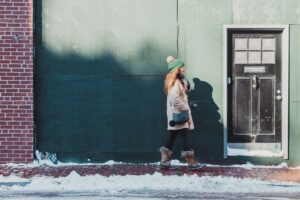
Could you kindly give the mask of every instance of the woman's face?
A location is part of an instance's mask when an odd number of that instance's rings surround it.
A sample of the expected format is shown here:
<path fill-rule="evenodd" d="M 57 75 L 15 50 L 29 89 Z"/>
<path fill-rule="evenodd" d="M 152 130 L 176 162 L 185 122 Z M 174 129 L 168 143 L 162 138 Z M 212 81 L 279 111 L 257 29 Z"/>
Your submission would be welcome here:
<path fill-rule="evenodd" d="M 185 73 L 185 68 L 184 67 L 180 67 L 179 72 L 180 73 L 184 75 Z"/>

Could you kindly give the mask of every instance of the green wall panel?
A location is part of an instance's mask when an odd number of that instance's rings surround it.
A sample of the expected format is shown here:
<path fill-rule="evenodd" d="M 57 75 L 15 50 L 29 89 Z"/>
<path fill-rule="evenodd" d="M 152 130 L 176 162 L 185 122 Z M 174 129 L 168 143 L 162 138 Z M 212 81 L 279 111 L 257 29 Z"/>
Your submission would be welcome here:
<path fill-rule="evenodd" d="M 299 57 L 300 49 L 300 41 L 299 37 L 300 33 L 300 25 L 291 25 L 290 28 L 290 100 L 293 101 L 300 101 L 300 89 L 299 91 L 300 85 L 300 78 L 299 80 L 300 74 L 300 55 Z"/>
<path fill-rule="evenodd" d="M 223 124 L 221 123 L 222 107 L 222 98 L 223 86 L 222 82 L 223 68 L 223 38 L 222 34 L 223 26 L 220 24 L 200 24 L 198 25 L 188 25 L 180 26 L 181 33 L 184 32 L 180 38 L 180 55 L 186 62 L 187 75 L 192 85 L 192 90 L 190 94 L 190 100 L 193 102 L 191 107 L 196 129 L 194 131 L 192 138 L 194 148 L 199 152 L 200 157 L 210 159 L 221 159 L 223 155 Z M 212 148 L 216 146 L 219 148 Z"/>
<path fill-rule="evenodd" d="M 35 2 L 36 40 L 35 99 L 36 148 L 44 152 L 56 152 L 60 160 L 86 161 L 89 157 L 93 161 L 116 159 L 136 161 L 142 160 L 141 153 L 148 154 L 148 160 L 158 159 L 158 148 L 167 136 L 167 129 L 165 98 L 163 91 L 163 83 L 164 75 L 167 71 L 167 65 L 164 59 L 169 55 L 175 55 L 177 50 L 177 30 L 176 26 L 177 6 L 176 1 L 172 0 L 159 1 L 135 0 L 42 0 Z"/>
<path fill-rule="evenodd" d="M 233 0 L 232 4 L 233 6 L 232 12 L 233 14 L 233 23 L 236 24 L 300 24 L 300 9 L 299 11 L 300 4 L 300 0 Z"/>
<path fill-rule="evenodd" d="M 294 165 L 300 165 L 300 154 L 299 156 L 300 148 L 300 110 L 300 83 L 299 79 L 300 75 L 300 59 L 299 55 L 300 49 L 300 41 L 299 37 L 300 33 L 300 25 L 291 25 L 290 28 L 290 84 L 289 82 L 290 88 L 290 106 L 289 112 L 290 110 L 289 125 L 289 141 L 290 147 L 289 145 L 290 162 Z"/>
<path fill-rule="evenodd" d="M 223 83 L 222 79 L 223 75 L 223 37 L 222 32 L 223 28 L 222 25 L 203 25 L 195 27 L 186 27 L 185 49 L 184 56 L 186 61 L 187 69 L 187 73 L 191 80 L 194 78 L 196 78 L 206 82 L 211 85 L 213 92 L 213 98 L 218 105 L 222 106 L 222 101 Z"/>
<path fill-rule="evenodd" d="M 191 107 L 195 128 L 191 137 L 193 147 L 201 158 L 210 160 L 223 159 L 223 136 L 222 111 L 222 96 L 223 88 L 222 84 L 223 64 L 223 37 L 222 32 L 223 28 L 223 24 L 230 24 L 232 20 L 231 13 L 231 0 L 221 1 L 216 0 L 212 1 L 208 0 L 191 1 L 187 0 L 179 0 L 179 57 L 185 60 L 186 64 L 187 75 L 192 85 L 192 90 L 189 96 L 191 101 Z"/>
<path fill-rule="evenodd" d="M 300 49 L 300 29 L 298 25 L 300 21 L 300 1 L 293 0 L 169 0 L 41 0 L 35 1 L 36 39 L 35 98 L 36 146 L 39 150 L 58 153 L 59 159 L 67 161 L 85 161 L 90 158 L 94 161 L 111 159 L 129 161 L 153 161 L 158 159 L 157 149 L 167 137 L 165 107 L 165 97 L 163 93 L 163 81 L 167 68 L 165 61 L 167 55 L 177 55 L 185 61 L 187 69 L 187 75 L 192 85 L 190 96 L 192 112 L 196 128 L 191 135 L 192 144 L 198 156 L 203 159 L 222 160 L 223 156 L 223 80 L 223 24 L 291 24 L 290 29 L 290 119 L 289 124 L 290 158 L 289 163 L 296 165 L 300 163 L 299 151 L 300 137 L 299 131 L 300 95 L 299 89 L 300 63 L 299 53 Z M 177 140 L 174 150 L 177 156 L 180 149 L 180 144 Z M 242 159 L 251 160 L 251 158 L 232 158 L 238 161 Z M 263 158 L 256 158 L 263 163 Z M 273 161 L 282 162 L 281 158 Z"/>
<path fill-rule="evenodd" d="M 142 0 L 88 0 L 84 1 L 80 0 L 42 0 L 37 2 L 37 18 L 40 18 L 39 25 L 41 29 L 38 35 L 42 38 L 42 45 L 54 54 L 61 57 L 65 63 L 65 56 L 74 55 L 89 59 L 96 59 L 104 55 L 110 55 L 122 63 L 122 69 L 124 74 L 146 75 L 160 74 L 164 73 L 165 58 L 168 54 L 172 54 L 176 53 L 176 16 L 176 1 L 172 0 L 167 0 L 163 1 L 157 0 L 152 1 Z M 113 73 L 121 73 L 119 70 Z"/>
<path fill-rule="evenodd" d="M 290 133 L 289 142 L 289 162 L 294 166 L 298 165 L 299 167 L 300 161 L 300 154 L 299 156 L 300 148 L 300 131 L 299 133 L 300 127 L 300 102 L 298 101 L 292 101 L 290 104 L 290 117 L 289 122 L 290 124 L 289 129 Z"/>
<path fill-rule="evenodd" d="M 231 22 L 232 14 L 231 9 L 232 11 L 232 0 L 178 0 L 179 2 L 179 7 L 178 5 L 179 11 L 178 15 L 179 17 L 179 22 L 181 25 L 184 24 L 194 24 L 192 25 L 201 24 L 230 24 Z"/>

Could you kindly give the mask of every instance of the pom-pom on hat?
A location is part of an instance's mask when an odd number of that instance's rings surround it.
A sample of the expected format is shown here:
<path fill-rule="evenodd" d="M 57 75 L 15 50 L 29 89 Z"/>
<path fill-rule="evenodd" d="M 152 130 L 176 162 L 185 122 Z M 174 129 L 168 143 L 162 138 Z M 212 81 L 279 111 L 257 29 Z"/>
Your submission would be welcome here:
<path fill-rule="evenodd" d="M 179 59 L 176 59 L 172 56 L 168 56 L 166 60 L 168 64 L 169 71 L 171 71 L 183 66 L 184 66 L 184 62 Z"/>

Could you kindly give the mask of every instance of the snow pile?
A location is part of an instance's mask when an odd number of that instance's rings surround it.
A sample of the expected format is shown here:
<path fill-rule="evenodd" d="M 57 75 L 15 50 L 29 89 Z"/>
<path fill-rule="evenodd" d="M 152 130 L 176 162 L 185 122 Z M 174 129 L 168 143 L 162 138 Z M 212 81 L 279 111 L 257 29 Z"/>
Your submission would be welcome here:
<path fill-rule="evenodd" d="M 279 169 L 288 168 L 288 164 L 286 163 L 282 163 L 278 165 L 272 165 L 268 166 L 262 165 L 253 165 L 252 163 L 248 162 L 246 164 L 236 165 L 231 165 L 231 167 L 236 167 L 248 169 L 261 168 L 266 168 Z"/>
<path fill-rule="evenodd" d="M 72 172 L 69 176 L 57 178 L 45 177 L 35 177 L 28 179 L 21 178 L 14 176 L 10 176 L 6 177 L 0 176 L 0 182 L 30 182 L 24 186 L 16 185 L 9 187 L 0 184 L 0 191 L 13 191 L 17 190 L 36 191 L 81 191 L 86 190 L 93 191 L 103 191 L 112 193 L 127 190 L 168 190 L 193 192 L 228 192 L 235 193 L 258 192 L 300 192 L 300 184 L 288 183 L 271 182 L 248 179 L 242 179 L 230 177 L 224 177 L 220 176 L 216 177 L 210 177 L 206 176 L 202 177 L 195 175 L 190 176 L 186 175 L 182 176 L 164 176 L 159 173 L 149 174 L 141 176 L 130 175 L 122 176 L 115 176 L 105 177 L 100 175 L 88 176 L 81 176 L 75 172 Z"/>
<path fill-rule="evenodd" d="M 92 165 L 90 166 L 97 165 L 110 165 L 127 164 L 131 164 L 133 163 L 129 163 L 119 162 L 111 160 L 101 163 L 75 163 L 71 162 L 65 163 L 58 161 L 58 163 L 54 164 L 50 161 L 46 160 L 38 161 L 39 160 L 35 160 L 31 163 L 27 164 L 18 164 L 14 163 L 0 164 L 0 166 L 4 166 L 16 168 L 28 168 L 39 167 L 43 165 L 45 165 L 55 167 L 71 166 L 75 166 Z M 278 169 L 285 168 L 296 169 L 300 169 L 300 166 L 296 167 L 289 167 L 287 163 L 282 163 L 278 165 L 256 165 L 249 162 L 245 163 L 247 164 L 226 165 L 218 165 L 202 163 L 206 165 L 204 166 L 211 167 L 234 167 L 247 169 L 262 168 L 273 168 Z M 173 160 L 172 159 L 171 164 L 175 166 L 187 166 L 187 163 L 184 163 L 178 160 Z M 154 163 L 144 163 L 144 165 L 159 165 L 159 161 Z"/>
<path fill-rule="evenodd" d="M 265 150 L 254 150 L 244 149 L 230 148 L 228 145 L 227 148 L 227 155 L 232 156 L 250 156 L 267 157 L 282 157 L 283 155 L 283 153 L 281 152 L 276 152 Z"/>
<path fill-rule="evenodd" d="M 75 166 L 92 165 L 111 165 L 124 164 L 128 164 L 130 163 L 116 162 L 118 161 L 109 160 L 105 162 L 101 163 L 80 163 L 68 162 L 66 163 L 58 161 L 57 164 L 53 164 L 50 160 L 44 160 L 38 161 L 40 160 L 35 160 L 31 163 L 26 164 L 14 163 L 0 164 L 0 166 L 4 166 L 16 168 L 30 168 L 39 167 L 43 165 L 45 165 L 53 167 L 71 166 Z"/>

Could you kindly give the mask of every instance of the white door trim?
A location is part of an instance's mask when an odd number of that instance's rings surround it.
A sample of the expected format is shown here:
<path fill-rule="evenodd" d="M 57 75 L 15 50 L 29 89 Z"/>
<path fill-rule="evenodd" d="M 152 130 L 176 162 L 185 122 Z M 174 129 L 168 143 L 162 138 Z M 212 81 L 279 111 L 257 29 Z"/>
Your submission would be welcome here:
<path fill-rule="evenodd" d="M 228 54 L 227 50 L 228 32 L 230 30 L 241 30 L 245 29 L 250 30 L 283 30 L 282 37 L 281 51 L 282 59 L 282 152 L 284 159 L 288 159 L 289 155 L 288 148 L 288 120 L 289 112 L 288 108 L 289 96 L 289 25 L 223 25 L 223 119 L 224 151 L 224 158 L 227 158 L 228 155 L 227 150 L 227 142 L 228 144 L 227 137 L 228 136 L 227 129 L 227 125 L 228 121 L 227 116 L 228 111 L 227 108 L 227 86 L 228 82 L 227 71 L 227 58 Z"/>

